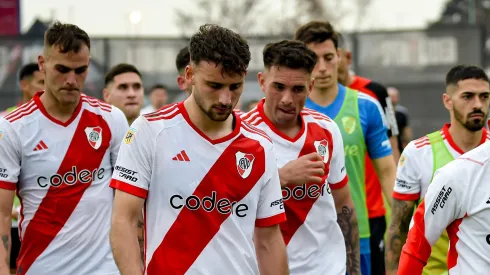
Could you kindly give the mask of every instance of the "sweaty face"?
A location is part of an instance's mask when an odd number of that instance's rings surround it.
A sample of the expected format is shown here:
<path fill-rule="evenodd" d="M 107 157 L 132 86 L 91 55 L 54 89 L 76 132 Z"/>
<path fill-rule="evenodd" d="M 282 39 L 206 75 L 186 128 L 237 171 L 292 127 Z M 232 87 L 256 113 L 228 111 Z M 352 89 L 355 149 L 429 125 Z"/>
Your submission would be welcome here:
<path fill-rule="evenodd" d="M 229 74 L 222 71 L 222 65 L 216 66 L 216 64 L 202 61 L 198 65 L 194 64 L 186 68 L 186 80 L 188 85 L 193 85 L 192 95 L 196 103 L 203 112 L 213 121 L 224 121 L 229 117 L 238 101 L 243 90 L 243 85 L 246 74 Z"/>
<path fill-rule="evenodd" d="M 152 91 L 150 95 L 150 100 L 152 105 L 155 109 L 159 109 L 164 106 L 167 102 L 167 93 L 165 89 L 157 88 Z"/>
<path fill-rule="evenodd" d="M 317 89 L 327 89 L 332 87 L 337 84 L 338 70 L 339 56 L 332 40 L 327 40 L 321 43 L 311 43 L 306 45 L 317 54 L 318 60 L 312 74 L 315 81 L 314 87 Z"/>
<path fill-rule="evenodd" d="M 307 98 L 313 86 L 311 75 L 304 70 L 273 66 L 264 72 L 259 74 L 259 83 L 265 94 L 265 100 L 264 111 L 274 125 L 282 127 L 293 127 L 298 121 L 298 117 L 305 104 Z"/>
<path fill-rule="evenodd" d="M 128 72 L 115 76 L 113 82 L 108 85 L 104 94 L 105 101 L 117 107 L 122 110 L 128 120 L 136 119 L 140 114 L 144 99 L 144 91 L 142 81 L 138 74 L 132 72 Z"/>
<path fill-rule="evenodd" d="M 449 99 L 452 106 L 451 110 L 456 121 L 470 131 L 479 131 L 484 127 L 488 113 L 490 102 L 489 96 L 490 94 L 490 86 L 488 82 L 482 80 L 472 79 L 465 79 L 467 80 L 460 81 L 451 94 Z"/>
<path fill-rule="evenodd" d="M 21 85 L 22 87 L 23 92 L 27 93 L 27 94 L 31 100 L 37 92 L 44 90 L 44 74 L 39 71 L 35 71 L 33 75 L 30 77 L 25 79 L 25 84 L 28 84 L 26 85 Z"/>
<path fill-rule="evenodd" d="M 78 53 L 73 52 L 62 53 L 59 51 L 59 47 L 55 46 L 45 50 L 44 55 L 39 56 L 38 61 L 41 71 L 44 75 L 45 87 L 46 92 L 50 93 L 62 104 L 73 104 L 78 103 L 80 96 L 82 90 L 87 76 L 90 59 L 90 52 L 88 47 L 84 44 Z"/>

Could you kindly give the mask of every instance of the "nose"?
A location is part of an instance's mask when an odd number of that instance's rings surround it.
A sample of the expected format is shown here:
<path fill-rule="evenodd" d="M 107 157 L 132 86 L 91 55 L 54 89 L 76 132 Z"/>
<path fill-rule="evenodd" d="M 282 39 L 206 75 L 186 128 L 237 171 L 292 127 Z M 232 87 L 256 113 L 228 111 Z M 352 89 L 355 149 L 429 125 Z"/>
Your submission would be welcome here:
<path fill-rule="evenodd" d="M 282 95 L 281 101 L 282 105 L 291 105 L 293 102 L 293 95 L 292 91 L 288 90 L 287 90 L 283 92 Z"/>
<path fill-rule="evenodd" d="M 327 65 L 326 62 L 323 58 L 319 58 L 321 59 L 318 59 L 317 64 L 319 71 L 323 73 L 324 71 L 325 73 L 327 69 Z"/>
<path fill-rule="evenodd" d="M 475 96 L 474 106 L 473 104 L 473 109 L 477 110 L 481 110 L 486 103 L 482 98 L 477 96 L 476 98 Z"/>
<path fill-rule="evenodd" d="M 135 88 L 131 87 L 128 90 L 127 96 L 130 98 L 135 98 L 137 94 L 137 90 Z"/>
<path fill-rule="evenodd" d="M 76 84 L 76 75 L 74 71 L 69 71 L 71 72 L 68 72 L 66 76 L 65 83 L 69 85 L 70 86 L 75 86 Z"/>
<path fill-rule="evenodd" d="M 228 88 L 224 88 L 226 89 L 222 89 L 219 93 L 219 103 L 222 105 L 231 105 L 232 101 L 232 94 L 233 92 Z"/>

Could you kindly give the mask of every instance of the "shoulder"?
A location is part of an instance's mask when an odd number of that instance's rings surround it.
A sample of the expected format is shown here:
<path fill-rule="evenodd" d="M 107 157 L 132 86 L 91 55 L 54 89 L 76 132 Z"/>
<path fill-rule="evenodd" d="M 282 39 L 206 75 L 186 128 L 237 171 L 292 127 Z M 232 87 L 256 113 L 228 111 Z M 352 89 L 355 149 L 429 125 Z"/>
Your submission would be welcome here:
<path fill-rule="evenodd" d="M 412 156 L 415 155 L 420 155 L 428 152 L 432 152 L 432 149 L 431 144 L 427 135 L 424 136 L 419 138 L 415 140 L 410 141 L 404 149 L 402 154 L 408 154 Z"/>
<path fill-rule="evenodd" d="M 374 97 L 368 94 L 360 92 L 358 92 L 358 100 L 359 106 L 360 108 L 375 109 L 381 109 L 381 107 L 380 103 L 377 98 Z"/>
<path fill-rule="evenodd" d="M 100 114 L 107 113 L 111 114 L 113 110 L 115 107 L 96 98 L 88 96 L 84 94 L 82 94 L 80 98 L 80 103 L 87 109 L 89 109 L 94 112 Z"/>
<path fill-rule="evenodd" d="M 262 130 L 257 127 L 250 124 L 242 120 L 240 124 L 241 132 L 244 136 L 250 139 L 258 141 L 265 149 L 272 149 L 272 139 L 267 135 L 265 131 Z"/>
<path fill-rule="evenodd" d="M 157 134 L 164 130 L 177 124 L 184 120 L 182 111 L 180 109 L 177 103 L 173 103 L 165 106 L 154 112 L 153 112 L 139 116 L 133 123 L 130 127 L 134 129 L 143 128 L 147 130 L 144 130 L 153 134 Z"/>
<path fill-rule="evenodd" d="M 388 93 L 386 87 L 383 85 L 379 83 L 374 81 L 370 81 L 365 87 L 369 90 L 373 92 L 380 101 L 386 99 L 387 96 L 388 98 Z"/>
<path fill-rule="evenodd" d="M 322 127 L 322 128 L 327 129 L 338 128 L 336 122 L 328 116 L 317 111 L 308 108 L 304 108 L 301 112 L 302 115 L 304 120 L 309 123 L 315 123 Z"/>
<path fill-rule="evenodd" d="M 240 115 L 241 120 L 244 122 L 249 124 L 253 126 L 257 126 L 263 122 L 263 120 L 261 116 L 259 111 L 258 111 L 257 107 L 256 107 L 249 111 L 250 112 L 244 113 L 242 112 Z"/>
<path fill-rule="evenodd" d="M 490 142 L 486 142 L 481 145 L 455 159 L 463 166 L 459 169 L 471 169 L 476 170 L 474 169 L 480 170 L 483 166 L 489 167 L 490 151 Z"/>
<path fill-rule="evenodd" d="M 35 114 L 37 110 L 39 110 L 38 106 L 34 100 L 30 100 L 30 101 L 18 107 L 18 108 L 7 114 L 3 117 L 7 122 L 13 125 L 23 124 L 20 122 L 31 117 Z"/>

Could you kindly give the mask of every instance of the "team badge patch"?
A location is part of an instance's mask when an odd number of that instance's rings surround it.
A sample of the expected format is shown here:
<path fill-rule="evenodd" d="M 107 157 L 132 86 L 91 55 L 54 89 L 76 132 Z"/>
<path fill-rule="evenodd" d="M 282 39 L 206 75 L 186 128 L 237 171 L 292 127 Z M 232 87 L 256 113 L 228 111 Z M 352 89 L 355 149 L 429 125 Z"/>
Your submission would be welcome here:
<path fill-rule="evenodd" d="M 130 144 L 133 142 L 134 136 L 137 131 L 137 130 L 133 128 L 129 128 L 125 136 L 124 141 L 125 143 L 129 145 Z"/>
<path fill-rule="evenodd" d="M 252 170 L 253 165 L 255 158 L 252 154 L 247 154 L 240 152 L 238 152 L 234 155 L 236 155 L 236 162 L 237 170 L 239 174 L 243 179 L 247 178 L 250 174 Z"/>
<path fill-rule="evenodd" d="M 356 127 L 356 119 L 353 117 L 343 117 L 342 120 L 343 127 L 348 134 L 352 134 L 355 131 Z"/>
<path fill-rule="evenodd" d="M 324 163 L 327 163 L 329 159 L 329 155 L 328 142 L 325 138 L 324 140 L 318 141 L 314 141 L 314 145 L 318 154 L 322 157 Z"/>
<path fill-rule="evenodd" d="M 405 155 L 402 155 L 399 160 L 398 166 L 401 167 L 403 166 L 406 160 L 406 159 Z"/>
<path fill-rule="evenodd" d="M 0 142 L 2 139 L 3 133 L 0 129 Z"/>
<path fill-rule="evenodd" d="M 97 150 L 101 146 L 102 140 L 102 128 L 98 126 L 96 127 L 87 127 L 85 130 L 86 135 L 89 143 L 93 148 Z"/>

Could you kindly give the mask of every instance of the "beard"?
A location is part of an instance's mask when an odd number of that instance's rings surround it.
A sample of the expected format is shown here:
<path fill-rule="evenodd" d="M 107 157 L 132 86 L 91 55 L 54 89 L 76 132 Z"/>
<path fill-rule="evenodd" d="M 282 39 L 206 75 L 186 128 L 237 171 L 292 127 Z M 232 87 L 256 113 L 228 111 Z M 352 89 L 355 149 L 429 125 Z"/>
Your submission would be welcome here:
<path fill-rule="evenodd" d="M 207 117 L 213 121 L 217 122 L 221 122 L 226 121 L 232 112 L 233 110 L 233 105 L 218 104 L 214 104 L 207 108 L 205 106 L 204 100 L 201 98 L 200 93 L 197 89 L 197 87 L 195 87 L 193 92 L 193 96 L 196 103 L 204 114 L 206 114 Z M 221 109 L 225 110 L 223 111 L 219 111 L 215 109 L 215 107 Z"/>
<path fill-rule="evenodd" d="M 486 120 L 487 114 L 480 110 L 477 110 L 472 112 L 467 115 L 466 120 L 464 119 L 464 115 L 456 110 L 457 109 L 453 108 L 454 116 L 455 114 L 455 119 L 468 130 L 472 132 L 476 132 L 481 130 L 484 126 Z M 474 119 L 470 118 L 471 114 L 472 116 L 474 114 L 482 114 L 483 116 L 482 118 Z"/>

